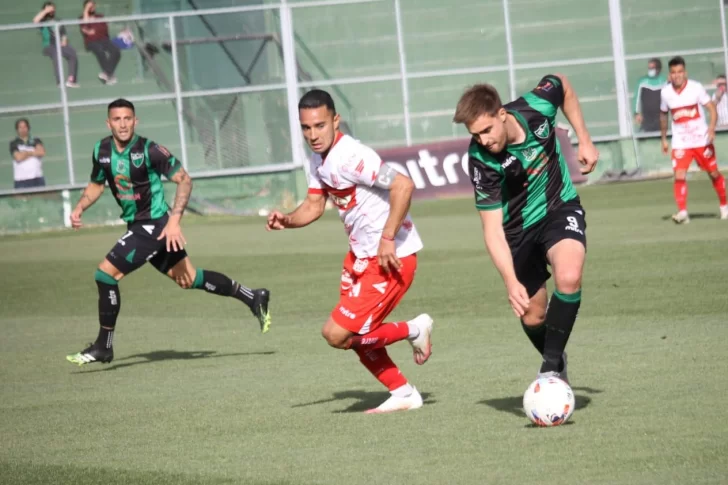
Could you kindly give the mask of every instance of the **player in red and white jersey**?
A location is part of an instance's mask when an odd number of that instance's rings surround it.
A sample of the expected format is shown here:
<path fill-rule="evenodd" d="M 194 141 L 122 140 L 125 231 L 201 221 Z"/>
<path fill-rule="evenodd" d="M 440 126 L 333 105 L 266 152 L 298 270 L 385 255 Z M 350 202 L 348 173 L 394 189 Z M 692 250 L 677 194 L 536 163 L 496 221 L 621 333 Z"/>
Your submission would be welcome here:
<path fill-rule="evenodd" d="M 677 56 L 670 60 L 669 65 L 670 82 L 661 90 L 661 116 L 662 152 L 668 154 L 667 129 L 668 112 L 672 117 L 672 161 L 674 173 L 674 196 L 679 211 L 671 217 L 677 223 L 688 223 L 686 173 L 694 159 L 698 166 L 709 174 L 719 199 L 720 219 L 728 220 L 728 205 L 726 201 L 726 191 L 725 180 L 718 169 L 714 146 L 715 129 L 717 121 L 717 112 L 714 104 L 701 83 L 688 79 L 684 58 Z M 708 110 L 710 117 L 710 126 L 706 121 L 704 106 Z"/>
<path fill-rule="evenodd" d="M 308 194 L 303 203 L 288 215 L 274 210 L 268 217 L 267 230 L 303 227 L 315 221 L 323 214 L 327 198 L 336 206 L 349 237 L 349 251 L 344 260 L 341 278 L 340 299 L 321 330 L 324 338 L 333 348 L 354 350 L 365 367 L 390 390 L 391 397 L 378 407 L 367 412 L 377 413 L 420 408 L 423 403 L 420 393 L 407 380 L 388 356 L 385 346 L 407 339 L 413 347 L 414 361 L 423 365 L 431 355 L 431 334 L 433 321 L 428 314 L 422 314 L 407 322 L 384 323 L 385 319 L 403 297 L 413 282 L 417 264 L 417 253 L 424 246 L 408 213 L 414 186 L 412 181 L 382 161 L 375 151 L 339 131 L 340 119 L 330 95 L 323 90 L 311 90 L 299 100 L 299 117 L 304 138 L 313 152 L 310 168 Z"/>

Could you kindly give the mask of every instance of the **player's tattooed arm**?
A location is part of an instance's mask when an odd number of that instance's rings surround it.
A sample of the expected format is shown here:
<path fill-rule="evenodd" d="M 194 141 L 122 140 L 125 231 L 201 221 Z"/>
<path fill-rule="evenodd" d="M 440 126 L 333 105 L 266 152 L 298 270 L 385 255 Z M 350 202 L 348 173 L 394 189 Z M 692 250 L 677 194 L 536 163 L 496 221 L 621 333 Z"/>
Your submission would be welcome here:
<path fill-rule="evenodd" d="M 173 216 L 181 217 L 188 204 L 191 194 L 193 185 L 191 177 L 184 168 L 180 167 L 170 179 L 177 184 L 177 187 L 174 202 L 171 214 Z"/>
<path fill-rule="evenodd" d="M 82 227 L 82 223 L 81 221 L 83 212 L 97 201 L 104 191 L 105 187 L 104 183 L 89 182 L 77 204 L 70 216 L 71 225 L 74 229 L 78 229 Z"/>
<path fill-rule="evenodd" d="M 89 182 L 87 186 L 84 190 L 77 204 L 76 208 L 80 208 L 82 210 L 86 210 L 91 206 L 100 198 L 104 191 L 105 187 L 104 183 L 99 184 L 94 182 Z"/>

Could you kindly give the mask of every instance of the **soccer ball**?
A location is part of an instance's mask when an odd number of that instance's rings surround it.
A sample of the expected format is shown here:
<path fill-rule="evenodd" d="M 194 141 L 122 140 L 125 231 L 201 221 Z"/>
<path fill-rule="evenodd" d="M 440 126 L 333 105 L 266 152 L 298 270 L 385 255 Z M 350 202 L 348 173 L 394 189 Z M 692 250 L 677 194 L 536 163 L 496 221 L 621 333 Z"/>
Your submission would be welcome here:
<path fill-rule="evenodd" d="M 575 398 L 572 390 L 568 383 L 558 377 L 541 377 L 532 382 L 525 392 L 523 398 L 523 410 L 531 421 L 538 426 L 547 427 L 563 425 L 570 417 L 575 409 Z"/>

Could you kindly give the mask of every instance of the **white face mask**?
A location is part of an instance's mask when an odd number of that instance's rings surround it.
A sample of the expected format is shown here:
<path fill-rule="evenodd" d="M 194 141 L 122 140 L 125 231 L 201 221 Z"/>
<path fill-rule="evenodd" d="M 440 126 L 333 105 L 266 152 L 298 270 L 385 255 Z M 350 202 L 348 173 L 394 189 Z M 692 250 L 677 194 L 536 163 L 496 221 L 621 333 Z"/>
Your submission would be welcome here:
<path fill-rule="evenodd" d="M 657 74 L 657 70 L 655 69 L 648 69 L 647 73 L 649 77 L 655 77 Z"/>

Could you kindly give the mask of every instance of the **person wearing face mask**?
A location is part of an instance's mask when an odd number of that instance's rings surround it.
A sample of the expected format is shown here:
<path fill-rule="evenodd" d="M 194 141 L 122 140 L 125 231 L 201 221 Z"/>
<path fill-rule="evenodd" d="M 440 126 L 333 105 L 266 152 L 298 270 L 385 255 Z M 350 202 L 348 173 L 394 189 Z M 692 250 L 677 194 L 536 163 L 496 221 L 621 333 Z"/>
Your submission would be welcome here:
<path fill-rule="evenodd" d="M 64 26 L 60 26 L 59 33 L 60 31 L 61 56 L 65 58 L 68 64 L 68 77 L 65 83 L 66 87 L 73 88 L 80 87 L 77 83 L 78 61 L 75 49 L 68 44 L 67 34 Z M 60 85 L 58 59 L 57 53 L 55 29 L 51 26 L 43 25 L 40 29 L 43 45 L 43 55 L 51 58 L 53 62 L 53 72 L 56 79 L 56 84 Z M 60 20 L 55 17 L 55 6 L 53 2 L 45 2 L 41 10 L 33 19 L 33 23 L 42 24 L 48 22 Z"/>
<path fill-rule="evenodd" d="M 635 120 L 636 124 L 640 125 L 640 130 L 644 132 L 660 131 L 660 94 L 667 81 L 666 77 L 661 72 L 662 64 L 660 59 L 653 58 L 648 61 L 648 68 L 647 75 L 639 79 L 634 97 L 634 101 L 633 110 L 635 114 Z"/>
<path fill-rule="evenodd" d="M 109 37 L 108 26 L 106 22 L 101 21 L 94 23 L 80 25 L 80 29 L 82 33 L 86 50 L 93 52 L 97 59 L 102 71 L 98 76 L 101 81 L 108 85 L 114 85 L 117 81 L 114 73 L 120 60 L 121 54 L 120 49 L 113 43 Z M 92 0 L 86 0 L 80 19 L 85 20 L 99 19 L 104 16 L 96 11 L 96 3 Z"/>

